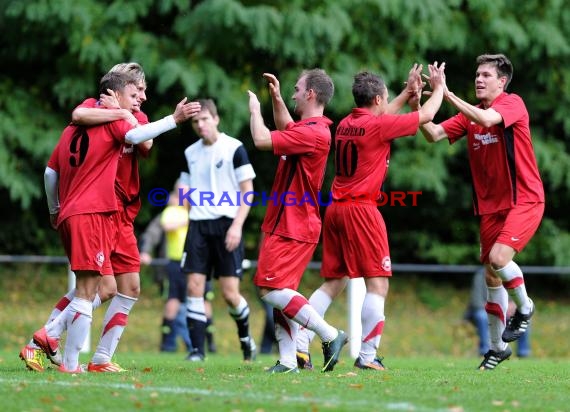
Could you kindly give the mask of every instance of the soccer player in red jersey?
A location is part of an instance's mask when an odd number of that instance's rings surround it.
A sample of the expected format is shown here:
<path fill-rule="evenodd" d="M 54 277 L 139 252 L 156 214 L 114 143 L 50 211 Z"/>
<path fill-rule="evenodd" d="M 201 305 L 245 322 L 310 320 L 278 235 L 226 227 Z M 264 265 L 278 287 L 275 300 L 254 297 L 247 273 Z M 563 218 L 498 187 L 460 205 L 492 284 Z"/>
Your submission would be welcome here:
<path fill-rule="evenodd" d="M 87 371 L 96 372 L 120 372 L 125 370 L 111 360 L 128 321 L 128 316 L 140 294 L 140 259 L 133 224 L 141 206 L 140 195 L 140 182 L 138 164 L 138 157 L 147 157 L 154 141 L 149 140 L 138 145 L 124 143 L 120 153 L 114 192 L 120 205 L 118 212 L 119 216 L 119 239 L 116 247 L 111 256 L 111 263 L 115 277 L 103 277 L 99 285 L 98 294 L 94 302 L 95 309 L 100 303 L 112 298 L 104 317 L 102 334 Z M 87 99 L 72 112 L 72 120 L 75 125 L 92 126 L 108 121 L 113 121 L 120 107 L 117 100 L 103 94 L 99 100 Z M 138 80 L 137 86 L 139 106 L 133 106 L 133 114 L 140 125 L 148 124 L 148 117 L 141 111 L 141 106 L 146 100 L 146 82 L 143 69 L 137 62 L 116 64 L 109 72 L 123 72 L 132 73 Z"/>
<path fill-rule="evenodd" d="M 361 314 L 362 332 L 360 353 L 354 365 L 361 369 L 384 370 L 384 365 L 377 355 L 385 320 L 384 309 L 391 273 L 391 262 L 386 227 L 378 206 L 381 194 L 381 187 L 387 175 L 392 142 L 397 138 L 416 135 L 420 125 L 432 120 L 441 105 L 443 97 L 445 64 L 429 66 L 432 95 L 420 110 L 405 114 L 397 114 L 407 101 L 418 101 L 422 87 L 421 66 L 415 65 L 410 69 L 406 88 L 390 103 L 386 85 L 380 77 L 366 71 L 355 75 L 352 90 L 356 108 L 338 124 L 335 136 L 335 177 L 332 184 L 332 203 L 327 209 L 324 220 L 323 239 L 323 260 L 320 274 L 326 281 L 312 294 L 309 301 L 322 316 L 336 296 L 344 289 L 348 278 L 364 277 L 366 292 Z M 310 368 L 309 344 L 314 334 L 303 328 L 299 334 L 297 345 L 297 362 L 299 367 Z"/>
<path fill-rule="evenodd" d="M 545 199 L 543 186 L 539 173 L 531 139 L 528 113 L 521 96 L 505 92 L 513 76 L 513 65 L 504 54 L 485 54 L 477 57 L 477 69 L 475 75 L 475 92 L 480 104 L 472 105 L 459 98 L 449 90 L 445 90 L 445 97 L 460 113 L 439 124 L 429 123 L 422 126 L 421 131 L 430 143 L 446 139 L 452 144 L 466 135 L 474 193 L 474 213 L 480 217 L 480 259 L 486 268 L 486 280 L 488 289 L 486 309 L 489 316 L 491 344 L 479 368 L 484 370 L 493 369 L 501 362 L 509 358 L 512 352 L 507 344 L 523 335 L 528 328 L 534 311 L 534 304 L 527 294 L 523 274 L 520 268 L 513 260 L 515 254 L 521 252 L 528 243 L 538 228 L 543 216 Z M 509 294 L 517 307 L 515 314 L 506 322 Z"/>
<path fill-rule="evenodd" d="M 117 198 L 113 194 L 121 150 L 124 144 L 137 144 L 155 137 L 162 133 L 175 127 L 177 123 L 187 120 L 196 111 L 196 107 L 190 107 L 185 98 L 177 107 L 174 115 L 144 126 L 135 128 L 136 121 L 119 120 L 88 128 L 71 125 L 66 128 L 49 161 L 45 176 L 51 223 L 58 229 L 77 279 L 77 284 L 73 298 L 69 304 L 50 325 L 57 330 L 48 331 L 44 326 L 34 334 L 34 340 L 49 357 L 55 355 L 60 334 L 66 325 L 68 331 L 65 356 L 59 370 L 65 372 L 80 372 L 78 356 L 91 323 L 92 303 L 96 293 L 100 275 L 113 275 L 110 257 L 116 248 L 120 227 Z M 130 74 L 111 72 L 104 76 L 101 83 L 101 91 L 113 90 L 122 109 L 133 111 L 139 104 L 136 78 Z"/>
<path fill-rule="evenodd" d="M 300 116 L 300 121 L 294 122 L 282 98 L 278 80 L 273 74 L 263 74 L 268 82 L 273 105 L 274 120 L 278 130 L 271 131 L 265 126 L 257 96 L 249 90 L 250 127 L 255 147 L 261 150 L 271 150 L 280 158 L 265 217 L 261 228 L 264 233 L 259 255 L 258 266 L 254 281 L 259 288 L 263 301 L 274 307 L 275 331 L 281 356 L 276 365 L 269 369 L 270 373 L 298 373 L 295 342 L 299 324 L 318 333 L 323 343 L 324 364 L 323 372 L 333 370 L 342 348 L 347 341 L 346 334 L 330 325 L 314 310 L 305 297 L 296 291 L 304 271 L 311 258 L 319 240 L 321 224 L 317 199 L 322 184 L 331 141 L 330 127 L 332 123 L 324 114 L 324 109 L 334 93 L 334 86 L 331 78 L 322 69 L 304 70 L 296 82 L 293 98 L 295 102 L 295 113 Z"/>

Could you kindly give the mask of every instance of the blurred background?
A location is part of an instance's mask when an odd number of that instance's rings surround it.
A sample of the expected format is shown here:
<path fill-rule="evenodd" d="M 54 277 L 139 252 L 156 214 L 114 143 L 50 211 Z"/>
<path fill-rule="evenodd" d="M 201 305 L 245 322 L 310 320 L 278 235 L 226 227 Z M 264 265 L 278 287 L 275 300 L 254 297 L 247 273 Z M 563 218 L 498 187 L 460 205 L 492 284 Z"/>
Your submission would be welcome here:
<path fill-rule="evenodd" d="M 382 75 L 392 97 L 398 95 L 413 63 L 446 62 L 447 87 L 459 96 L 475 104 L 474 86 L 475 58 L 482 53 L 505 53 L 514 64 L 514 76 L 508 90 L 523 97 L 531 118 L 531 132 L 547 198 L 545 217 L 537 234 L 517 260 L 520 265 L 570 267 L 570 197 L 570 9 L 569 0 L 434 0 L 427 2 L 403 0 L 203 0 L 113 0 L 0 0 L 0 255 L 65 255 L 55 232 L 50 229 L 43 185 L 43 170 L 73 108 L 87 97 L 97 97 L 99 78 L 118 62 L 137 61 L 146 70 L 148 100 L 142 108 L 152 121 L 171 113 L 182 98 L 212 97 L 217 102 L 221 119 L 220 130 L 244 141 L 256 172 L 255 191 L 270 191 L 277 159 L 270 153 L 255 151 L 249 134 L 248 88 L 259 95 L 268 127 L 273 128 L 271 104 L 262 72 L 277 74 L 286 103 L 293 108 L 291 97 L 298 74 L 304 68 L 322 67 L 332 76 L 337 90 L 325 114 L 336 123 L 353 107 L 351 88 L 353 75 L 365 69 Z M 428 145 L 421 135 L 395 141 L 385 191 L 422 191 L 416 205 L 381 207 L 390 235 L 392 263 L 451 264 L 478 265 L 478 222 L 472 213 L 471 186 L 465 143 Z M 150 158 L 140 162 L 143 206 L 135 224 L 138 235 L 162 209 L 151 204 L 146 197 L 150 189 L 158 187 L 169 189 L 185 166 L 183 150 L 197 139 L 188 123 L 157 139 Z M 556 275 L 530 277 L 530 290 L 567 306 L 570 276 Z M 265 210 L 254 206 L 245 227 L 246 258 L 256 259 L 259 229 Z M 3 288 L 14 281 L 14 273 L 22 272 L 22 266 L 4 264 L 0 268 Z M 457 275 L 425 274 L 420 281 L 448 282 L 453 290 Z M 456 113 L 451 105 L 444 102 L 436 122 Z M 327 193 L 333 178 L 332 152 L 323 191 Z M 467 297 L 471 278 L 462 274 L 460 283 Z M 49 272 L 51 267 L 27 267 L 26 272 Z M 321 260 L 319 248 L 314 260 Z"/>

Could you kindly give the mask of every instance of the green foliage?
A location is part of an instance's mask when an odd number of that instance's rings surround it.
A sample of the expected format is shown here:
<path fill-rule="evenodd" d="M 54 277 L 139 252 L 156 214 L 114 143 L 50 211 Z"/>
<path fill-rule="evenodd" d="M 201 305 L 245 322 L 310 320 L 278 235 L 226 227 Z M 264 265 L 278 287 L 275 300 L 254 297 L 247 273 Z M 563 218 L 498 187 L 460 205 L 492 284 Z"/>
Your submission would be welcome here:
<path fill-rule="evenodd" d="M 2 233 L 0 240 L 9 243 L 5 249 L 20 253 L 44 253 L 51 249 L 51 234 L 45 222 L 42 176 L 46 161 L 73 108 L 86 97 L 96 95 L 98 80 L 112 65 L 125 60 L 141 62 L 147 75 L 149 100 L 143 108 L 152 121 L 171 112 L 181 98 L 214 97 L 219 104 L 222 130 L 243 140 L 250 153 L 257 175 L 255 189 L 270 189 L 276 164 L 271 154 L 256 152 L 249 138 L 247 90 L 252 89 L 260 97 L 267 125 L 273 127 L 271 105 L 262 72 L 277 73 L 287 105 L 299 72 L 302 68 L 323 67 L 335 80 L 335 95 L 326 113 L 336 124 L 353 107 L 351 87 L 354 74 L 363 68 L 383 75 L 392 97 L 399 93 L 413 62 L 446 61 L 447 85 L 457 94 L 474 103 L 473 77 L 476 55 L 487 52 L 506 52 L 514 63 L 515 74 L 509 90 L 522 96 L 530 113 L 534 144 L 547 194 L 546 222 L 520 258 L 528 263 L 569 265 L 570 258 L 565 245 L 570 226 L 564 207 L 570 202 L 570 141 L 570 9 L 563 0 L 513 2 L 509 0 L 435 0 L 424 3 L 400 0 L 270 0 L 136 0 L 60 0 L 4 0 L 0 9 L 0 24 L 4 30 L 0 43 L 0 91 L 4 97 L 0 105 L 0 189 L 10 200 L 4 205 L 6 225 L 21 226 L 27 211 L 27 224 L 37 225 L 36 241 L 20 240 L 17 229 Z M 422 190 L 422 207 L 382 210 L 388 223 L 395 228 L 390 234 L 394 260 L 473 263 L 477 252 L 477 221 L 471 214 L 470 179 L 464 145 L 427 145 L 420 136 L 395 141 L 386 185 L 397 190 Z M 182 150 L 196 138 L 188 125 L 157 140 L 152 158 L 141 164 L 143 192 L 154 186 L 169 187 L 185 165 Z M 246 225 L 248 252 L 253 255 L 264 209 L 254 208 Z M 157 211 L 145 202 L 137 223 L 141 229 Z M 441 120 L 455 113 L 453 108 L 445 102 L 437 117 Z M 324 187 L 330 187 L 332 168 L 330 164 Z"/>

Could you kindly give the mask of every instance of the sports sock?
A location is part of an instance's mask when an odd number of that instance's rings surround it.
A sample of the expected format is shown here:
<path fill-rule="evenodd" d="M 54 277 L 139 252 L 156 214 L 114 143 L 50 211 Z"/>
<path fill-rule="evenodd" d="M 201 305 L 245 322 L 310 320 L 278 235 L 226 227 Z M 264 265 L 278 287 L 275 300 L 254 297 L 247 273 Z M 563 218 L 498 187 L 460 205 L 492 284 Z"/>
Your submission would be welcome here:
<path fill-rule="evenodd" d="M 177 344 L 176 343 L 176 335 L 174 327 L 175 320 L 163 318 L 161 329 L 161 338 L 160 351 L 176 351 Z"/>
<path fill-rule="evenodd" d="M 75 294 L 75 288 L 67 293 L 57 302 L 49 316 L 47 321 L 44 326 L 46 330 L 47 335 L 51 337 L 55 337 L 59 339 L 62 333 L 65 328 L 65 320 L 61 318 L 57 319 L 58 317 L 65 309 L 69 304 L 73 298 Z M 54 325 L 53 324 L 51 328 L 50 325 L 56 318 L 58 322 L 62 322 L 62 325 Z M 33 337 L 30 341 L 29 345 L 36 348 L 40 348 L 33 342 Z"/>
<path fill-rule="evenodd" d="M 502 334 L 505 328 L 506 322 L 506 316 L 508 305 L 508 294 L 505 288 L 501 286 L 497 287 L 487 287 L 487 302 L 485 306 L 485 310 L 488 315 L 490 342 L 490 349 L 501 352 L 506 348 L 507 344 L 502 341 Z"/>
<path fill-rule="evenodd" d="M 205 336 L 207 320 L 205 312 L 204 297 L 187 297 L 187 324 L 189 332 L 190 340 L 192 342 L 193 350 L 197 350 L 200 354 L 205 355 Z"/>
<path fill-rule="evenodd" d="M 286 289 L 273 290 L 261 298 L 275 308 L 281 310 L 286 317 L 295 321 L 302 326 L 315 332 L 320 337 L 323 342 L 328 342 L 334 339 L 338 336 L 338 330 L 326 322 L 315 310 L 304 296 L 293 290 L 285 288 Z"/>
<path fill-rule="evenodd" d="M 97 347 L 91 361 L 95 364 L 102 364 L 110 362 L 115 352 L 121 337 L 128 322 L 128 315 L 138 299 L 119 293 L 111 300 L 103 321 L 103 330 Z"/>
<path fill-rule="evenodd" d="M 238 330 L 238 335 L 240 339 L 249 337 L 249 316 L 250 310 L 247 302 L 242 296 L 239 303 L 236 308 L 228 307 L 229 313 L 236 323 Z"/>
<path fill-rule="evenodd" d="M 372 362 L 376 356 L 383 330 L 385 319 L 384 310 L 385 298 L 375 293 L 367 292 L 364 299 L 361 313 L 362 331 L 362 336 L 360 354 L 360 359 L 365 363 Z"/>
<path fill-rule="evenodd" d="M 331 304 L 332 300 L 330 296 L 319 288 L 313 292 L 309 299 L 309 303 L 322 318 L 325 314 L 328 308 Z M 300 325 L 299 331 L 297 337 L 297 350 L 302 352 L 309 353 L 310 344 L 314 338 L 315 334 L 314 332 Z"/>
<path fill-rule="evenodd" d="M 519 266 L 514 261 L 510 261 L 507 265 L 499 269 L 493 269 L 496 275 L 502 279 L 503 285 L 512 299 L 515 303 L 519 312 L 523 314 L 528 314 L 531 310 L 531 304 L 528 296 L 526 290 L 523 273 Z"/>
<path fill-rule="evenodd" d="M 84 344 L 90 329 L 92 321 L 92 302 L 80 298 L 74 297 L 66 309 L 61 313 L 66 313 L 67 336 L 63 361 L 64 368 L 70 371 L 76 371 L 79 365 L 79 353 Z"/>
<path fill-rule="evenodd" d="M 102 302 L 102 301 L 98 293 L 97 293 L 92 303 L 93 304 L 93 308 L 94 310 L 101 306 Z"/>
<path fill-rule="evenodd" d="M 295 321 L 289 318 L 280 310 L 274 309 L 275 334 L 278 345 L 279 353 L 279 362 L 289 368 L 297 368 L 296 351 L 296 340 L 299 324 Z"/>

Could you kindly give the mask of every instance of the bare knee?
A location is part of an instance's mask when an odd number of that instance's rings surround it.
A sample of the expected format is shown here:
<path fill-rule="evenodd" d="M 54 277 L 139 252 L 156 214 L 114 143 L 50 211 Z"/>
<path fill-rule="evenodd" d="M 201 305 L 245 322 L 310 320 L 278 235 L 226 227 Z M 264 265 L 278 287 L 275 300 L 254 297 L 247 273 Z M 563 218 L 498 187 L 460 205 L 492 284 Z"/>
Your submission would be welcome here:
<path fill-rule="evenodd" d="M 101 280 L 98 286 L 97 292 L 102 302 L 105 302 L 117 295 L 117 284 L 115 281 L 114 277 L 110 276 L 104 276 Z"/>

